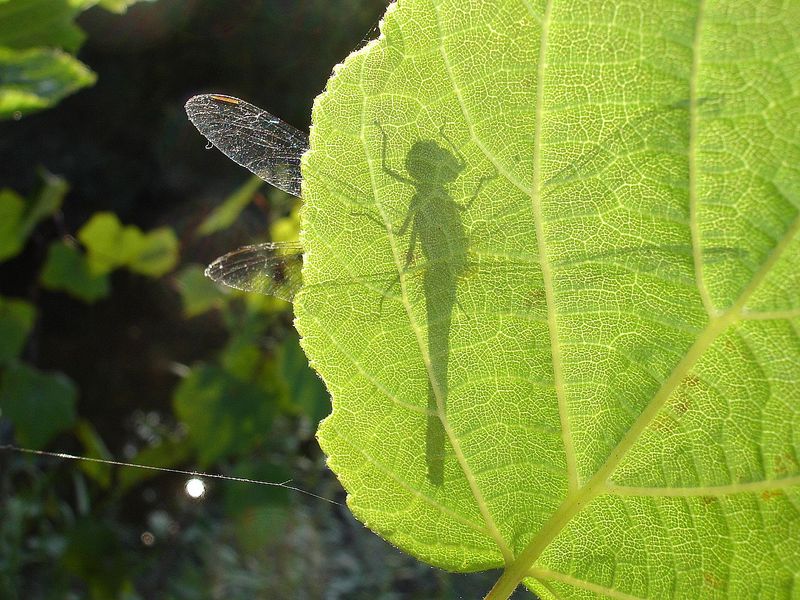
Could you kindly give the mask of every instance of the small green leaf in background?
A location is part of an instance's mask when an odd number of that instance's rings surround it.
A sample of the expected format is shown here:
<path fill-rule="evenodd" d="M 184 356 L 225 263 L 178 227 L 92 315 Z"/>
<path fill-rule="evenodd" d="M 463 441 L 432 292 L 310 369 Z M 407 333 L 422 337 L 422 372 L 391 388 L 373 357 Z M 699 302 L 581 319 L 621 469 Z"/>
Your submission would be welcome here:
<path fill-rule="evenodd" d="M 17 118 L 24 114 L 53 106 L 66 96 L 84 87 L 94 84 L 97 76 L 74 56 L 84 40 L 85 34 L 73 21 L 83 11 L 97 4 L 112 12 L 121 13 L 137 0 L 14 0 L 9 2 L 0 2 L 0 119 Z"/>
<path fill-rule="evenodd" d="M 21 50 L 0 47 L 0 119 L 7 119 L 20 112 L 25 113 L 50 107 L 56 104 L 63 98 L 84 87 L 94 84 L 97 76 L 79 61 L 69 54 L 56 49 L 40 48 Z"/>
<path fill-rule="evenodd" d="M 80 420 L 74 430 L 76 436 L 82 444 L 83 448 L 82 455 L 86 457 L 104 460 L 112 460 L 113 457 L 100 436 L 92 424 L 88 421 L 84 420 Z M 103 488 L 107 488 L 111 485 L 112 465 L 90 461 L 79 461 L 79 468 L 96 482 Z"/>
<path fill-rule="evenodd" d="M 85 3 L 88 5 L 96 4 L 109 11 L 118 14 L 122 14 L 126 12 L 128 8 L 140 1 L 150 2 L 156 0 L 100 0 L 98 1 L 92 1 Z"/>
<path fill-rule="evenodd" d="M 129 263 L 128 268 L 133 272 L 152 277 L 158 277 L 172 271 L 179 259 L 179 242 L 173 230 L 167 227 L 162 227 L 146 232 L 143 237 L 138 252 Z"/>
<path fill-rule="evenodd" d="M 248 485 L 236 486 L 226 485 L 224 489 L 225 514 L 233 518 L 237 537 L 245 550 L 253 552 L 262 548 L 271 541 L 284 536 L 284 525 L 287 519 L 290 499 L 287 488 L 268 485 Z M 280 482 L 293 479 L 290 470 L 282 466 L 244 462 L 237 466 L 231 475 L 257 481 Z"/>
<path fill-rule="evenodd" d="M 255 313 L 256 320 L 262 321 L 253 327 L 244 326 L 239 332 L 233 333 L 220 356 L 220 363 L 226 372 L 239 380 L 251 383 L 259 387 L 266 396 L 276 402 L 280 401 L 281 391 L 281 376 L 275 361 L 271 358 L 265 358 L 260 332 L 261 328 L 268 326 L 268 322 L 263 313 Z"/>
<path fill-rule="evenodd" d="M 191 457 L 193 449 L 188 436 L 179 439 L 167 438 L 162 440 L 155 445 L 143 448 L 137 454 L 130 458 L 129 462 L 135 464 L 166 468 L 174 468 Z M 151 478 L 158 476 L 158 472 L 150 469 L 124 468 L 119 471 L 116 481 L 119 491 L 123 493 L 130 489 Z"/>
<path fill-rule="evenodd" d="M 87 259 L 91 272 L 95 275 L 107 274 L 117 268 L 124 267 L 140 274 L 155 277 L 168 273 L 178 261 L 178 241 L 173 231 L 168 228 L 160 228 L 144 233 L 136 226 L 124 226 L 113 212 L 102 212 L 94 214 L 80 230 L 77 237 L 87 249 Z"/>
<path fill-rule="evenodd" d="M 306 415 L 314 426 L 330 412 L 330 401 L 329 396 L 321 379 L 308 365 L 308 361 L 300 346 L 298 336 L 290 335 L 280 345 L 276 354 L 276 359 L 282 379 L 286 386 L 288 399 L 291 405 L 302 414 Z"/>
<path fill-rule="evenodd" d="M 140 229 L 134 226 L 123 226 L 115 214 L 108 212 L 100 212 L 94 214 L 79 230 L 77 237 L 86 248 L 87 261 L 91 273 L 95 275 L 102 275 L 110 272 L 117 268 L 130 263 L 142 249 L 144 236 Z"/>
<path fill-rule="evenodd" d="M 180 293 L 185 316 L 190 318 L 216 308 L 220 308 L 225 302 L 226 295 L 221 288 L 204 274 L 205 267 L 196 264 L 184 267 L 176 277 L 177 286 Z"/>
<path fill-rule="evenodd" d="M 251 342 L 248 335 L 242 336 L 235 336 L 230 340 L 221 354 L 220 358 L 220 362 L 225 371 L 237 378 L 243 381 L 250 381 L 252 382 L 258 378 L 259 371 L 263 369 L 265 364 L 263 353 L 255 344 Z"/>
<path fill-rule="evenodd" d="M 87 584 L 91 600 L 104 600 L 114 598 L 126 598 L 125 592 L 132 587 L 128 578 L 127 555 L 122 545 L 122 534 L 109 521 L 87 517 L 77 521 L 69 532 L 66 547 L 58 566 Z"/>
<path fill-rule="evenodd" d="M 299 213 L 302 205 L 298 202 L 292 209 L 288 216 L 275 220 L 271 225 L 270 230 L 271 239 L 276 242 L 285 242 L 298 240 L 300 236 L 300 222 Z"/>
<path fill-rule="evenodd" d="M 38 174 L 41 181 L 41 187 L 35 196 L 28 204 L 22 226 L 22 236 L 27 238 L 39 222 L 53 215 L 61 208 L 64 198 L 69 190 L 69 185 L 65 179 L 40 167 Z"/>
<path fill-rule="evenodd" d="M 40 190 L 32 200 L 26 200 L 10 189 L 0 190 L 0 261 L 13 257 L 21 251 L 29 235 L 40 221 L 54 214 L 60 207 L 69 187 L 64 179 L 40 169 L 39 173 L 42 183 Z"/>
<path fill-rule="evenodd" d="M 110 292 L 110 284 L 107 274 L 95 275 L 91 272 L 85 256 L 77 249 L 63 242 L 51 243 L 45 264 L 40 274 L 40 281 L 44 287 L 53 290 L 65 291 L 79 299 L 90 302 L 107 297 Z"/>
<path fill-rule="evenodd" d="M 240 380 L 219 367 L 207 365 L 199 365 L 179 385 L 174 394 L 175 413 L 188 427 L 189 435 L 197 450 L 200 464 L 205 466 L 220 458 L 244 452 L 263 442 L 270 429 L 274 410 L 273 399 L 257 385 Z"/>
<path fill-rule="evenodd" d="M 1 189 L 0 194 L 0 261 L 17 255 L 24 244 L 24 238 L 21 233 L 23 228 L 23 218 L 25 211 L 25 200 L 11 189 Z"/>
<path fill-rule="evenodd" d="M 251 202 L 254 195 L 263 185 L 263 181 L 258 177 L 252 176 L 240 187 L 236 190 L 205 218 L 198 229 L 199 236 L 206 236 L 221 230 L 226 229 L 235 222 L 244 208 Z"/>
<path fill-rule="evenodd" d="M 22 300 L 0 297 L 0 366 L 18 357 L 23 348 L 34 323 L 36 312 L 34 305 Z"/>
<path fill-rule="evenodd" d="M 64 375 L 53 373 L 44 373 L 23 364 L 15 364 L 5 370 L 0 381 L 0 408 L 2 415 L 14 423 L 15 435 L 20 444 L 34 449 L 43 447 L 58 433 L 72 427 L 76 417 L 75 409 L 77 390 L 74 384 Z"/>

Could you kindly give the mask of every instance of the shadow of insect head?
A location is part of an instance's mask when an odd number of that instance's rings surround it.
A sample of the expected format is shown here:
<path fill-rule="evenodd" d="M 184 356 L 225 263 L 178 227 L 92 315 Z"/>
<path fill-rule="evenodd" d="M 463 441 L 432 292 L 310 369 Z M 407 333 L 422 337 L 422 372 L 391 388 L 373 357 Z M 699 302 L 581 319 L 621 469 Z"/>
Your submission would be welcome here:
<path fill-rule="evenodd" d="M 497 173 L 482 177 L 468 201 L 461 204 L 452 198 L 446 186 L 454 182 L 468 167 L 461 150 L 445 135 L 444 127 L 440 128 L 440 135 L 449 148 L 445 148 L 434 140 L 420 140 L 413 143 L 406 156 L 405 169 L 407 175 L 390 166 L 388 158 L 388 135 L 378 121 L 374 124 L 379 127 L 382 136 L 381 161 L 383 172 L 396 181 L 414 187 L 414 193 L 411 198 L 403 222 L 397 227 L 391 227 L 402 236 L 410 235 L 404 266 L 409 267 L 412 263 L 418 245 L 426 262 L 426 271 L 433 269 L 442 274 L 447 271 L 455 279 L 468 267 L 468 237 L 462 218 L 463 213 L 470 210 L 487 182 L 497 177 Z"/>

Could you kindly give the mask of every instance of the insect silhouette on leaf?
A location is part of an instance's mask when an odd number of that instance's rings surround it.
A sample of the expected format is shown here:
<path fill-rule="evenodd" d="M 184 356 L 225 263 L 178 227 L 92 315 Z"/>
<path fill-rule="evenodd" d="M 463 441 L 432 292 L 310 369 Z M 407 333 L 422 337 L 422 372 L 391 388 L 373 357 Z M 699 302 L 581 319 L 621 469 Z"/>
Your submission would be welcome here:
<path fill-rule="evenodd" d="M 424 362 L 428 381 L 428 415 L 426 433 L 426 459 L 428 480 L 435 485 L 443 485 L 446 436 L 445 426 L 448 383 L 449 341 L 453 310 L 458 303 L 457 294 L 458 280 L 469 268 L 469 238 L 461 215 L 472 206 L 487 181 L 498 175 L 482 177 L 470 199 L 463 205 L 454 200 L 447 189 L 468 167 L 464 156 L 440 128 L 440 135 L 450 148 L 446 149 L 433 140 L 420 140 L 413 143 L 406 156 L 405 163 L 406 176 L 388 164 L 388 134 L 376 120 L 375 125 L 380 129 L 382 141 L 381 152 L 382 171 L 394 180 L 414 188 L 404 220 L 397 231 L 402 236 L 409 234 L 409 241 L 405 256 L 406 269 L 413 261 L 417 246 L 421 249 L 425 262 L 423 281 L 427 320 L 427 348 Z"/>

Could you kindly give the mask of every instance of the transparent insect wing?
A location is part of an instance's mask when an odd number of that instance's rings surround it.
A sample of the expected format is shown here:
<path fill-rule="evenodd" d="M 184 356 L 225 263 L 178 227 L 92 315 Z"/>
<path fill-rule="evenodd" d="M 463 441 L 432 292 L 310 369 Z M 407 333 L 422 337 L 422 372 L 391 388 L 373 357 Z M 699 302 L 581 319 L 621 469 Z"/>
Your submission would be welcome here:
<path fill-rule="evenodd" d="M 241 290 L 269 295 L 291 302 L 302 285 L 301 271 L 302 267 L 302 248 L 296 241 L 287 243 L 266 243 L 242 247 L 215 260 L 206 270 L 206 275 L 216 282 Z"/>
<path fill-rule="evenodd" d="M 267 182 L 299 198 L 301 189 L 300 161 L 309 144 L 307 135 L 264 110 L 237 98 L 216 94 L 205 94 L 192 97 L 186 104 L 186 111 L 192 123 L 212 144 L 238 164 L 248 169 Z"/>

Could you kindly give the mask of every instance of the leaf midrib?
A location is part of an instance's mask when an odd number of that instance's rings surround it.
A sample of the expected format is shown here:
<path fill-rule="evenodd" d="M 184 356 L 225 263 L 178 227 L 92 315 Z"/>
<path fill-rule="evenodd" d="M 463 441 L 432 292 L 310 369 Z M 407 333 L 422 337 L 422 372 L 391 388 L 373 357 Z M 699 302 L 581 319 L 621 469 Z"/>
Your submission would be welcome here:
<path fill-rule="evenodd" d="M 611 453 L 603 465 L 577 493 L 567 497 L 551 516 L 538 534 L 506 570 L 486 598 L 506 598 L 527 575 L 530 568 L 541 553 L 574 516 L 600 494 L 612 490 L 606 486 L 607 480 L 689 371 L 715 340 L 732 325 L 744 320 L 743 309 L 750 297 L 766 277 L 800 230 L 800 212 L 782 238 L 744 289 L 735 303 L 717 317 L 711 319 L 684 357 L 678 364 L 623 439 Z"/>

